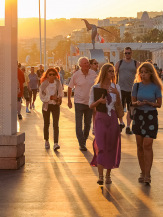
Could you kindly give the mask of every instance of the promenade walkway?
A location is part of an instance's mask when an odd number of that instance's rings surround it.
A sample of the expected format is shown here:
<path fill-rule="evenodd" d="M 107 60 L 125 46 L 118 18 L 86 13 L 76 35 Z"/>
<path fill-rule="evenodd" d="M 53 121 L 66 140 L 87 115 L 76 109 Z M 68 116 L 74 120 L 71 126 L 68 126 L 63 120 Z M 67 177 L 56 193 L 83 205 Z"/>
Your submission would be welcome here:
<path fill-rule="evenodd" d="M 61 107 L 60 124 L 60 141 L 61 149 L 54 154 L 53 148 L 52 124 L 50 130 L 50 139 L 51 147 L 48 151 L 44 149 L 43 130 L 43 122 L 41 110 L 41 101 L 37 98 L 35 111 L 33 109 L 31 114 L 25 114 L 25 107 L 22 108 L 23 120 L 18 122 L 20 131 L 26 133 L 26 141 L 25 139 L 26 149 L 25 153 L 26 159 L 26 164 L 21 169 L 13 171 L 5 170 L 0 170 L 0 217 L 86 217 L 159 217 L 163 216 L 163 120 L 163 108 L 159 110 L 159 117 L 160 127 L 157 140 L 154 141 L 154 162 L 152 170 L 152 181 L 151 186 L 146 186 L 137 182 L 138 177 L 140 172 L 136 155 L 136 145 L 134 135 L 127 135 L 122 131 L 122 156 L 120 168 L 112 171 L 112 184 L 99 187 L 97 183 L 97 168 L 93 168 L 89 165 L 93 155 L 92 142 L 94 137 L 91 132 L 87 143 L 88 151 L 83 153 L 79 150 L 75 132 L 74 108 L 70 110 L 67 106 L 67 98 L 63 98 L 63 103 Z"/>

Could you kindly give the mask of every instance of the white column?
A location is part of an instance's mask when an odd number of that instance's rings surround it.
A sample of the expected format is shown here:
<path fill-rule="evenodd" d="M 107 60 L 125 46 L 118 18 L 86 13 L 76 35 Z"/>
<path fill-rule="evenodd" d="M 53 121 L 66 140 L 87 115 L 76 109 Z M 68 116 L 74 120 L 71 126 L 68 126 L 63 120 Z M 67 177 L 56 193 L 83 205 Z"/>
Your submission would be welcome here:
<path fill-rule="evenodd" d="M 161 62 L 160 66 L 163 70 L 163 49 L 161 49 Z"/>
<path fill-rule="evenodd" d="M 24 154 L 25 150 L 25 143 L 24 145 L 25 137 L 25 133 L 17 133 L 17 73 L 17 0 L 5 0 L 5 26 L 0 27 L 0 169 L 17 169 L 25 163 L 25 158 Z"/>
<path fill-rule="evenodd" d="M 119 53 L 120 54 L 118 50 L 116 50 L 115 53 L 115 59 L 114 64 L 116 64 L 119 60 L 119 55 L 120 57 Z"/>
<path fill-rule="evenodd" d="M 113 62 L 115 65 L 119 60 L 119 51 L 117 50 L 110 50 L 110 62 Z"/>
<path fill-rule="evenodd" d="M 152 54 L 152 60 L 154 64 L 156 60 L 156 51 L 153 51 Z"/>
<path fill-rule="evenodd" d="M 158 67 L 161 68 L 162 62 L 162 52 L 161 48 L 158 52 Z"/>
<path fill-rule="evenodd" d="M 0 135 L 11 135 L 17 132 L 17 0 L 6 0 L 5 3 L 5 26 L 0 28 L 0 36 L 1 34 L 0 41 Z"/>

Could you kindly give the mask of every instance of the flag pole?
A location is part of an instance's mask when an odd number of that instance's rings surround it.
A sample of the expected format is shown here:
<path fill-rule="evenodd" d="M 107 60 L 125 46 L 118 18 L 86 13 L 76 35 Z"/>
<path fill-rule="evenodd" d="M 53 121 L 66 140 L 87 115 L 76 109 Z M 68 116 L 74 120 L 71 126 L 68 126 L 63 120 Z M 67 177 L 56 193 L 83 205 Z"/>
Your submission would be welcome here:
<path fill-rule="evenodd" d="M 40 64 L 42 64 L 42 44 L 41 31 L 41 17 L 40 4 L 40 0 L 39 1 L 39 28 L 40 42 Z"/>
<path fill-rule="evenodd" d="M 44 71 L 46 71 L 46 0 L 44 0 Z"/>

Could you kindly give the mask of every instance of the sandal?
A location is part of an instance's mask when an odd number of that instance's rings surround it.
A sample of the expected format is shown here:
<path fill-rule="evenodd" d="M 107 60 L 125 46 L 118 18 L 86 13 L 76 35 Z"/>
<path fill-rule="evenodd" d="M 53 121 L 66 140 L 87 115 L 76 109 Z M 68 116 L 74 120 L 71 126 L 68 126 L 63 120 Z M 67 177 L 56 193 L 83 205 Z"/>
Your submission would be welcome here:
<path fill-rule="evenodd" d="M 151 176 L 149 177 L 145 177 L 144 179 L 144 183 L 148 185 L 150 185 L 151 181 Z"/>
<path fill-rule="evenodd" d="M 138 179 L 139 184 L 140 183 L 144 183 L 144 178 L 145 178 L 143 173 L 140 173 L 140 177 Z"/>
<path fill-rule="evenodd" d="M 103 175 L 99 175 L 99 180 L 96 182 L 100 185 L 103 185 Z"/>
<path fill-rule="evenodd" d="M 105 182 L 107 184 L 111 184 L 112 182 L 110 174 L 108 176 L 106 173 Z"/>

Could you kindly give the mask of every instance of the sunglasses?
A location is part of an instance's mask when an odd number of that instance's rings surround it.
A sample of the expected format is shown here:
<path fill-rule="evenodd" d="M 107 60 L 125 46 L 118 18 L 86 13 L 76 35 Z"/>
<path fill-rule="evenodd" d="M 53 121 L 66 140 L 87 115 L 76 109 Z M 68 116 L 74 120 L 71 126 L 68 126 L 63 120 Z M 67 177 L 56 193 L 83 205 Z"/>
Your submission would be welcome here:
<path fill-rule="evenodd" d="M 123 54 L 127 55 L 128 53 L 128 55 L 132 53 L 130 52 L 126 52 Z"/>
<path fill-rule="evenodd" d="M 151 73 L 148 71 L 140 71 L 139 74 L 141 74 L 145 73 L 146 74 Z"/>
<path fill-rule="evenodd" d="M 108 70 L 109 73 L 114 73 L 114 70 Z"/>
<path fill-rule="evenodd" d="M 49 76 L 56 76 L 56 74 L 54 73 L 50 73 Z"/>
<path fill-rule="evenodd" d="M 99 64 L 95 62 L 95 63 L 92 64 L 97 65 Z"/>

